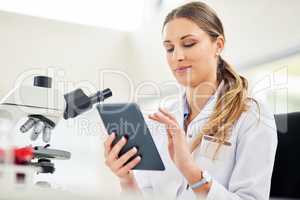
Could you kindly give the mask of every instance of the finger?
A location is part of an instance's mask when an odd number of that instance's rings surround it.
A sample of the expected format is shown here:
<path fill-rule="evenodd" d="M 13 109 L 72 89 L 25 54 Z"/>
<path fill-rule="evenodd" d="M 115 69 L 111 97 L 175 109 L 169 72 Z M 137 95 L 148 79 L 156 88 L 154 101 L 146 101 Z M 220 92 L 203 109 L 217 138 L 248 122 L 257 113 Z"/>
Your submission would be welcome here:
<path fill-rule="evenodd" d="M 115 133 L 113 133 L 115 132 L 111 133 L 104 143 L 104 154 L 106 159 L 108 155 L 111 150 L 112 146 L 112 142 L 114 141 L 115 137 Z"/>
<path fill-rule="evenodd" d="M 173 114 L 172 114 L 168 111 L 165 109 L 160 107 L 159 110 L 159 111 L 168 117 L 172 120 L 174 120 L 176 123 L 177 121 Z"/>
<path fill-rule="evenodd" d="M 151 119 L 159 123 L 166 124 L 166 122 L 162 120 L 160 116 L 159 117 L 157 113 L 155 113 L 150 116 L 148 117 Z"/>
<path fill-rule="evenodd" d="M 138 148 L 134 147 L 133 148 L 120 157 L 120 160 L 119 158 L 116 164 L 116 167 L 119 168 L 123 166 L 129 159 L 135 155 L 136 155 L 137 151 L 137 149 Z"/>
<path fill-rule="evenodd" d="M 125 138 L 126 137 L 122 137 L 118 142 L 118 143 L 114 145 L 111 151 L 108 156 L 108 160 L 115 160 L 118 156 L 120 152 L 120 151 L 126 143 L 127 142 Z"/>
<path fill-rule="evenodd" d="M 172 139 L 169 135 L 168 140 L 168 147 L 170 153 L 173 149 L 174 151 L 174 144 Z"/>
<path fill-rule="evenodd" d="M 169 133 L 167 134 L 168 138 L 168 143 L 169 145 L 173 143 L 173 136 L 172 138 L 173 134 L 171 133 Z"/>
<path fill-rule="evenodd" d="M 158 117 L 153 114 L 148 115 L 149 118 L 153 120 L 158 121 L 159 120 Z"/>
<path fill-rule="evenodd" d="M 118 176 L 120 177 L 125 175 L 128 174 L 129 171 L 133 168 L 141 161 L 141 157 L 139 156 L 136 157 L 136 158 L 131 161 L 126 165 L 120 169 L 117 173 Z"/>
<path fill-rule="evenodd" d="M 170 129 L 178 128 L 178 124 L 172 120 L 170 119 L 166 116 L 160 112 L 154 114 L 158 119 L 160 122 L 165 124 L 165 126 L 166 124 L 168 129 L 172 128 Z"/>
<path fill-rule="evenodd" d="M 157 112 L 151 115 L 154 117 L 152 118 L 161 123 L 168 124 L 172 122 L 170 119 L 165 116 L 160 112 Z"/>
<path fill-rule="evenodd" d="M 168 119 L 170 120 L 167 122 L 172 122 L 176 123 L 176 119 L 175 121 L 169 118 L 168 116 L 161 112 L 159 112 L 149 115 L 149 118 L 156 121 L 160 123 L 165 123 L 166 125 L 167 121 L 162 119 L 163 116 L 165 116 L 167 120 Z"/>
<path fill-rule="evenodd" d="M 104 143 L 104 147 L 108 149 L 111 147 L 112 143 L 115 138 L 115 134 L 113 131 L 107 138 L 105 142 Z"/>
<path fill-rule="evenodd" d="M 166 125 L 167 133 L 168 133 L 168 137 L 172 137 L 173 134 L 174 136 L 174 131 L 171 130 L 178 129 L 179 129 L 179 127 L 177 123 L 171 120 L 167 117 L 161 113 L 159 112 L 157 113 L 155 113 L 151 115 L 149 115 L 149 119 L 150 118 L 158 122 Z"/>

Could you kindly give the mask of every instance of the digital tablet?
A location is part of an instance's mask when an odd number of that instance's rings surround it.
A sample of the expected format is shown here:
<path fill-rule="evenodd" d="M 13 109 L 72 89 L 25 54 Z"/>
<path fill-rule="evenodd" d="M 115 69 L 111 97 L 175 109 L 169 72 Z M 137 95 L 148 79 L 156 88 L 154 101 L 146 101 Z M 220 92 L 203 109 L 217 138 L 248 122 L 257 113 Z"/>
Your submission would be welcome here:
<path fill-rule="evenodd" d="M 135 103 L 104 103 L 98 105 L 97 109 L 105 127 L 109 135 L 113 132 L 116 134 L 116 138 L 112 145 L 116 144 L 124 135 L 127 139 L 127 143 L 121 150 L 119 156 L 123 155 L 125 153 L 133 147 L 137 147 L 138 151 L 138 155 L 142 158 L 139 164 L 132 169 L 139 170 L 157 170 L 161 171 L 166 169 L 161 159 L 160 155 L 158 151 L 142 114 L 137 104 Z"/>

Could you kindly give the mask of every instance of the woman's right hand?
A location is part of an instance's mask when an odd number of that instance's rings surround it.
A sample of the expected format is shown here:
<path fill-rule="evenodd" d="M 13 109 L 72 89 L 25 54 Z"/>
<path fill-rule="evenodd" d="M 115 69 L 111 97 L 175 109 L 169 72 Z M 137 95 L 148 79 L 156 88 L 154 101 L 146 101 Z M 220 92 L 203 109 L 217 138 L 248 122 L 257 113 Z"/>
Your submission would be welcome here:
<path fill-rule="evenodd" d="M 128 151 L 126 153 L 119 157 L 118 156 L 121 150 L 124 146 L 128 140 L 124 137 L 123 137 L 114 145 L 112 145 L 113 142 L 115 138 L 115 133 L 111 133 L 107 139 L 104 143 L 104 149 L 105 163 L 115 175 L 119 178 L 121 182 L 131 184 L 135 181 L 133 176 L 131 172 L 132 168 L 133 168 L 140 162 L 141 158 L 142 157 L 138 156 L 129 162 L 125 165 L 124 164 L 131 158 L 137 154 L 137 150 L 135 147 Z"/>

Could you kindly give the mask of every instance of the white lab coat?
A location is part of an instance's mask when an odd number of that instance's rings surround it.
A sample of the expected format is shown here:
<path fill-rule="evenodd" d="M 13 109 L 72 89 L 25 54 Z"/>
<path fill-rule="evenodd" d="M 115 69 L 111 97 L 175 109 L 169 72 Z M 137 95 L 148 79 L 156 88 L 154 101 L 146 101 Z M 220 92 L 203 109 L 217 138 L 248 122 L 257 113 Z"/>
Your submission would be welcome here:
<path fill-rule="evenodd" d="M 263 104 L 259 103 L 260 107 L 260 121 L 258 121 L 258 110 L 256 105 L 253 101 L 248 111 L 244 112 L 234 125 L 230 139 L 231 146 L 222 145 L 217 157 L 214 161 L 211 157 L 212 153 L 216 144 L 204 139 L 200 146 L 194 151 L 194 159 L 201 169 L 206 170 L 213 179 L 212 185 L 206 199 L 211 200 L 265 200 L 269 199 L 270 185 L 277 143 L 277 135 L 274 116 Z M 187 182 L 171 160 L 168 153 L 168 141 L 166 132 L 164 126 L 145 117 L 152 136 L 160 154 L 166 169 L 165 171 L 147 171 L 135 170 L 134 174 L 138 184 L 144 196 L 156 199 L 185 199 L 189 200 L 196 199 L 196 196 L 190 188 L 186 189 Z M 212 95 L 203 109 L 189 125 L 187 129 L 187 138 L 189 142 L 200 132 L 201 128 L 211 114 L 216 103 L 217 96 L 222 85 L 222 82 L 214 95 Z M 166 108 L 174 115 L 183 129 L 183 113 L 185 102 L 185 98 L 180 98 Z"/>

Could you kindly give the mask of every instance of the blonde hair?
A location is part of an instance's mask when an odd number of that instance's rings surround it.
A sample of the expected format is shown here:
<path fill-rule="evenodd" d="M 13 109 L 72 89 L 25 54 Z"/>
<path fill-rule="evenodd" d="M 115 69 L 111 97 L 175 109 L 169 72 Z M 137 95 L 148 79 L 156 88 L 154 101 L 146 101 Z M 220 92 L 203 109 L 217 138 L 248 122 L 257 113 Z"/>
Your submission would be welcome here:
<path fill-rule="evenodd" d="M 231 130 L 234 123 L 238 120 L 242 113 L 248 109 L 248 105 L 247 102 L 251 99 L 258 103 L 253 99 L 248 96 L 248 81 L 242 76 L 237 73 L 232 66 L 230 66 L 220 55 L 219 57 L 217 72 L 217 77 L 219 84 L 222 80 L 224 83 L 217 98 L 216 105 L 213 112 L 199 134 L 197 135 L 192 144 L 191 151 L 194 151 L 201 142 L 204 135 L 208 135 L 216 137 L 219 141 L 219 144 L 214 156 L 215 157 L 223 142 L 228 140 L 231 134 Z M 170 21 L 177 18 L 185 18 L 190 20 L 197 24 L 199 27 L 209 35 L 212 41 L 215 41 L 219 36 L 223 36 L 225 41 L 224 29 L 221 22 L 214 10 L 212 10 L 209 6 L 202 2 L 191 2 L 174 9 L 166 16 L 163 27 Z"/>

